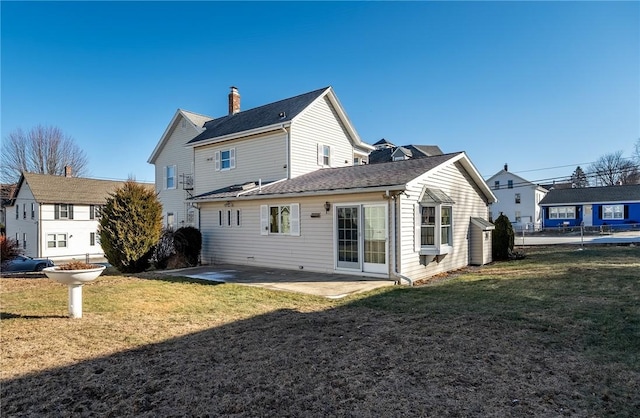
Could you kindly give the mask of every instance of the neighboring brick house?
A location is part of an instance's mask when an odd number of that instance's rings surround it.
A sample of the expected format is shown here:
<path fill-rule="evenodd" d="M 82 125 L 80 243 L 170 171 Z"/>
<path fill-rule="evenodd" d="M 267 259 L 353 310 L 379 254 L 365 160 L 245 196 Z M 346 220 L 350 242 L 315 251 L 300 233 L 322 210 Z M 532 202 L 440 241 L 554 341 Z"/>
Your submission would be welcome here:
<path fill-rule="evenodd" d="M 203 236 L 203 263 L 229 263 L 358 275 L 398 281 L 410 282 L 471 264 L 483 264 L 490 261 L 491 247 L 488 207 L 495 197 L 464 152 L 375 164 L 365 164 L 373 147 L 360 140 L 331 86 L 245 111 L 240 110 L 238 91 L 234 87 L 229 95 L 229 114 L 200 124 L 188 121 L 190 113 L 178 110 L 148 161 L 156 166 L 156 186 L 164 206 L 194 212 L 192 217 L 172 216 L 180 223 L 192 223 L 200 228 Z M 169 188 L 165 174 L 174 165 L 178 183 L 180 173 L 187 173 L 192 182 L 180 193 L 162 193 Z"/>

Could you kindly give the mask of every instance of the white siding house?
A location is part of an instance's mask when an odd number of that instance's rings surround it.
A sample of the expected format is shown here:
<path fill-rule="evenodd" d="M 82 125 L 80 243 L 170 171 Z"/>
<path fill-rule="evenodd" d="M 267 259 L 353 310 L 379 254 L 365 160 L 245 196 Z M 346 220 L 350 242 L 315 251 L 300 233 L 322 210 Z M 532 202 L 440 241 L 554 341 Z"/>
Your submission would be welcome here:
<path fill-rule="evenodd" d="M 188 141 L 179 139 L 193 155 L 195 184 L 192 196 L 176 201 L 163 202 L 164 206 L 186 204 L 200 212 L 199 225 L 203 237 L 202 262 L 212 264 L 229 263 L 374 277 L 408 283 L 467 265 L 471 262 L 470 228 L 472 219 L 488 220 L 488 205 L 496 199 L 465 153 L 443 154 L 380 164 L 359 165 L 374 148 L 361 141 L 332 89 L 328 87 L 245 111 L 240 111 L 238 89 L 231 88 L 229 115 L 205 122 L 203 131 Z M 164 135 L 149 161 L 157 164 L 169 149 Z M 484 239 L 476 245 L 483 255 L 491 251 Z M 165 194 L 164 199 L 174 199 L 173 195 Z M 485 263 L 491 258 L 479 257 Z"/>
<path fill-rule="evenodd" d="M 539 230 L 542 226 L 542 210 L 539 204 L 548 191 L 544 188 L 508 171 L 508 167 L 505 163 L 504 169 L 499 171 L 488 179 L 487 183 L 498 200 L 491 205 L 491 219 L 495 220 L 501 213 L 508 217 L 515 230 L 529 229 L 530 230 Z"/>
<path fill-rule="evenodd" d="M 50 258 L 54 260 L 96 258 L 102 258 L 104 254 L 100 245 L 98 234 L 98 227 L 101 207 L 105 202 L 109 194 L 121 186 L 123 182 L 59 176 L 30 173 L 23 173 L 18 184 L 14 196 L 7 209 L 7 236 L 17 240 L 24 254 L 28 256 Z"/>

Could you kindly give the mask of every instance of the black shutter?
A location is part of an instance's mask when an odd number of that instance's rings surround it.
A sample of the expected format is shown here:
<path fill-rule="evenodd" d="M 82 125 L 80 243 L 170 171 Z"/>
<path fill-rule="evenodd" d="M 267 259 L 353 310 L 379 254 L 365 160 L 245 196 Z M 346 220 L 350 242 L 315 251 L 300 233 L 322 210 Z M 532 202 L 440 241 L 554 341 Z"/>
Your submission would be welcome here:
<path fill-rule="evenodd" d="M 602 216 L 602 205 L 598 206 L 598 219 L 603 219 Z"/>
<path fill-rule="evenodd" d="M 629 219 L 629 205 L 624 205 L 624 219 Z"/>
<path fill-rule="evenodd" d="M 54 207 L 54 219 L 59 219 L 60 215 L 60 209 L 59 204 L 55 204 Z"/>
<path fill-rule="evenodd" d="M 68 219 L 73 219 L 73 204 L 69 204 L 68 207 Z"/>
<path fill-rule="evenodd" d="M 91 220 L 95 219 L 95 205 L 90 205 L 90 218 Z"/>

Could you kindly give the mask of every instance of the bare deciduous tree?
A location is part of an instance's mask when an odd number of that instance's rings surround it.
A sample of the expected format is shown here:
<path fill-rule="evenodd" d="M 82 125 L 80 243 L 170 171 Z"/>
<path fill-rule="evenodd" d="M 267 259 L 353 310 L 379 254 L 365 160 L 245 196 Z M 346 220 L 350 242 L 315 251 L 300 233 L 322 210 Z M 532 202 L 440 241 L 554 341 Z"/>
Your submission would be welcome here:
<path fill-rule="evenodd" d="M 598 185 L 607 186 L 631 184 L 637 184 L 640 180 L 640 173 L 637 165 L 631 160 L 622 157 L 622 151 L 618 151 L 600 157 L 597 161 L 590 166 L 589 171 Z"/>
<path fill-rule="evenodd" d="M 37 125 L 26 133 L 20 129 L 16 129 L 9 134 L 2 143 L 2 162 L 0 172 L 0 177 L 4 183 L 16 183 L 22 171 L 54 175 L 64 175 L 66 166 L 70 167 L 73 176 L 81 176 L 86 174 L 88 160 L 84 151 L 78 147 L 72 138 L 64 133 L 58 127 Z"/>

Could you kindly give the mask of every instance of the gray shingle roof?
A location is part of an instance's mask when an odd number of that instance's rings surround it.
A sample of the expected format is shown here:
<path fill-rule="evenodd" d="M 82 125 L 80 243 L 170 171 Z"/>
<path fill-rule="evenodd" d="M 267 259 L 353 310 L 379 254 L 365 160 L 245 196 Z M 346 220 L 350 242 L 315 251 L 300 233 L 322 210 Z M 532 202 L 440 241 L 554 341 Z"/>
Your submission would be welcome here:
<path fill-rule="evenodd" d="M 290 121 L 297 115 L 307 107 L 330 87 L 326 87 L 317 90 L 241 112 L 211 120 L 204 123 L 205 131 L 200 134 L 186 144 L 193 144 L 202 141 L 262 127 Z M 280 113 L 284 113 L 284 117 L 280 117 Z"/>
<path fill-rule="evenodd" d="M 104 204 L 109 194 L 113 192 L 124 184 L 124 181 L 117 181 L 93 179 L 76 177 L 69 177 L 50 175 L 31 173 L 23 173 L 23 179 L 28 185 L 37 203 L 42 203 L 99 204 Z M 154 184 L 142 183 L 151 188 L 155 189 Z"/>
<path fill-rule="evenodd" d="M 320 169 L 310 173 L 291 179 L 279 182 L 274 182 L 261 188 L 261 192 L 256 189 L 247 193 L 242 193 L 243 196 L 270 195 L 338 191 L 397 186 L 402 187 L 415 178 L 457 156 L 462 153 L 453 153 L 432 157 L 369 165 L 363 165 L 335 168 Z M 231 197 L 227 191 L 219 194 L 211 192 L 195 196 L 193 200 L 204 199 L 221 199 Z"/>
<path fill-rule="evenodd" d="M 444 154 L 439 147 L 434 145 L 404 145 L 406 146 L 398 147 L 377 149 L 371 152 L 369 156 L 369 164 L 376 164 L 392 161 L 392 154 L 399 149 L 406 149 L 411 157 L 415 159 L 439 155 Z"/>
<path fill-rule="evenodd" d="M 640 202 L 640 185 L 625 185 L 621 186 L 592 187 L 584 188 L 558 189 L 551 189 L 540 202 L 540 205 L 567 204 L 592 203 L 627 202 Z"/>

